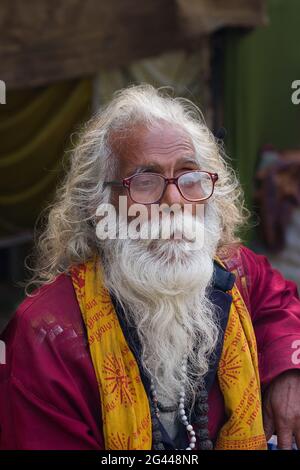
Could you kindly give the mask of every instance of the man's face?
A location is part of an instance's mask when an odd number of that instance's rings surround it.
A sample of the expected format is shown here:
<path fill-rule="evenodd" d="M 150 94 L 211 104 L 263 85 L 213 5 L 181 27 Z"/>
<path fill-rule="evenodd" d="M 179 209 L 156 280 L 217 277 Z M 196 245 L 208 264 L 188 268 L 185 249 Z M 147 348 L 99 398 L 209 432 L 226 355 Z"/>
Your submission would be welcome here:
<path fill-rule="evenodd" d="M 118 179 L 122 179 L 133 175 L 141 171 L 146 172 L 157 173 L 169 178 L 176 177 L 186 171 L 199 169 L 199 165 L 195 158 L 195 150 L 189 137 L 180 127 L 176 127 L 166 123 L 154 124 L 150 129 L 146 129 L 143 125 L 138 125 L 125 135 L 120 132 L 115 133 L 112 139 L 112 144 L 114 151 L 119 158 L 119 170 Z M 191 203 L 183 198 L 175 184 L 168 184 L 162 198 L 158 203 L 170 205 L 179 204 L 182 208 L 185 203 L 193 206 L 193 213 L 195 213 L 196 203 Z M 128 208 L 134 203 L 125 189 L 113 188 L 112 199 L 114 204 L 117 206 L 118 196 L 122 195 L 126 195 Z"/>
<path fill-rule="evenodd" d="M 192 241 L 176 222 L 182 215 L 189 231 L 194 224 L 196 233 L 204 234 L 204 221 L 190 214 L 181 214 L 179 210 L 168 225 L 173 229 L 170 240 L 160 236 L 147 239 L 140 238 L 118 237 L 102 242 L 107 286 L 120 300 L 126 307 L 126 315 L 136 326 L 143 349 L 140 360 L 149 373 L 157 377 L 161 374 L 160 380 L 166 394 L 173 401 L 179 393 L 184 378 L 186 385 L 188 377 L 179 375 L 183 355 L 187 350 L 187 344 L 192 347 L 197 344 L 197 356 L 192 362 L 196 365 L 189 388 L 194 388 L 194 379 L 200 371 L 208 370 L 207 350 L 213 350 L 218 331 L 212 320 L 212 309 L 206 296 L 207 288 L 213 275 L 213 259 L 219 236 L 219 228 L 215 216 L 208 214 L 205 224 L 207 239 L 197 237 Z M 195 150 L 189 136 L 178 127 L 160 123 L 148 129 L 138 125 L 129 133 L 115 133 L 112 143 L 114 153 L 119 157 L 119 173 L 115 179 L 120 180 L 133 175 L 142 169 L 154 173 L 158 173 L 168 178 L 174 178 L 186 172 L 200 169 L 195 157 Z M 183 206 L 192 204 L 183 198 L 175 184 L 169 184 L 159 204 Z M 148 225 L 155 229 L 163 225 L 163 219 L 157 223 L 154 218 L 150 218 L 148 209 L 148 219 L 145 224 L 143 219 L 141 226 Z M 126 195 L 126 188 L 120 189 L 113 186 L 113 204 L 118 205 L 118 196 Z M 175 241 L 175 233 L 181 231 L 184 240 Z M 133 209 L 134 201 L 127 195 L 127 205 Z M 193 208 L 197 214 L 197 204 L 193 203 Z M 199 347 L 199 338 L 203 338 Z M 161 235 L 162 231 L 154 232 Z"/>

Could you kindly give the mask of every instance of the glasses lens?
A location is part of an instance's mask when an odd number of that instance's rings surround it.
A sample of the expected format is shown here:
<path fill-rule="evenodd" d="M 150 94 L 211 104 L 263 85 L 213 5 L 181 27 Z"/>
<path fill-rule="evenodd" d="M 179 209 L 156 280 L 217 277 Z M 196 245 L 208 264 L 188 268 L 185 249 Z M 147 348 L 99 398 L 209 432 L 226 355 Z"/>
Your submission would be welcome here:
<path fill-rule="evenodd" d="M 135 201 L 139 203 L 151 203 L 155 202 L 160 199 L 164 188 L 164 179 L 158 175 L 150 174 L 144 173 L 146 174 L 135 175 L 131 180 L 130 188 L 131 198 Z"/>
<path fill-rule="evenodd" d="M 186 173 L 179 177 L 178 182 L 179 187 L 184 197 L 190 200 L 200 200 L 205 199 L 211 196 L 213 189 L 213 183 L 211 178 L 209 174 L 204 172 L 189 172 L 191 173 Z"/>

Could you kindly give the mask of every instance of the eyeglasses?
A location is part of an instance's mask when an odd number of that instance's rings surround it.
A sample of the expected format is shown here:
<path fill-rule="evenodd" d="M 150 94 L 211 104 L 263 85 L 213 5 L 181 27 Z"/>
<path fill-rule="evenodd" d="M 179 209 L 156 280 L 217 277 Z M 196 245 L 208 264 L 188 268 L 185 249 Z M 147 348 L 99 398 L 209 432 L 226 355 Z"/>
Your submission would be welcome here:
<path fill-rule="evenodd" d="M 211 197 L 214 191 L 215 184 L 218 179 L 218 174 L 198 170 L 194 170 L 183 173 L 177 177 L 173 178 L 168 178 L 162 175 L 154 173 L 139 173 L 123 179 L 122 181 L 113 181 L 105 182 L 104 185 L 113 185 L 126 188 L 130 197 L 135 203 L 146 204 L 153 204 L 159 202 L 162 198 L 168 184 L 175 184 L 182 197 L 188 201 L 195 202 L 205 201 Z"/>

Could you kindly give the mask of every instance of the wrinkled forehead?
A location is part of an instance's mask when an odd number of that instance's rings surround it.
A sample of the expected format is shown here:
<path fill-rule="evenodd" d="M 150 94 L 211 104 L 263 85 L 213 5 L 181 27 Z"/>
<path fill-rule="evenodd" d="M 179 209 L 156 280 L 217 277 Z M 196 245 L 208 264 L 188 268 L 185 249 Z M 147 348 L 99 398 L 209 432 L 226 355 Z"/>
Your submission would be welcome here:
<path fill-rule="evenodd" d="M 188 133 L 183 128 L 178 125 L 164 122 L 158 122 L 148 127 L 143 124 L 136 124 L 131 128 L 124 130 L 117 130 L 112 133 L 110 143 L 116 157 L 118 158 L 120 166 L 123 167 L 129 164 L 142 165 L 151 161 L 172 161 L 184 157 L 194 157 L 195 151 L 191 138 Z"/>

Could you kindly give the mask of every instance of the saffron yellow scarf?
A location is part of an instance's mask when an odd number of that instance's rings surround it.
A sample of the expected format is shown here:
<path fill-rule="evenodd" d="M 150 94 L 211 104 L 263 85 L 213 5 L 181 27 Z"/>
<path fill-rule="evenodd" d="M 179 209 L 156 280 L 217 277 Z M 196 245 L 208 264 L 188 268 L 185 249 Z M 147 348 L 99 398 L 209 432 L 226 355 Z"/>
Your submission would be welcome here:
<path fill-rule="evenodd" d="M 85 264 L 74 266 L 71 270 L 72 281 L 87 330 L 90 351 L 98 383 L 101 403 L 105 448 L 111 450 L 150 450 L 152 446 L 152 426 L 148 399 L 140 375 L 138 365 L 126 341 L 108 291 L 103 284 L 103 275 L 99 259 L 95 258 Z M 230 310 L 221 357 L 219 362 L 217 374 L 221 390 L 224 397 L 227 420 L 219 432 L 215 449 L 266 449 L 266 441 L 263 429 L 256 342 L 250 315 L 236 286 L 230 292 L 233 299 Z"/>

